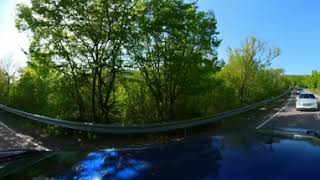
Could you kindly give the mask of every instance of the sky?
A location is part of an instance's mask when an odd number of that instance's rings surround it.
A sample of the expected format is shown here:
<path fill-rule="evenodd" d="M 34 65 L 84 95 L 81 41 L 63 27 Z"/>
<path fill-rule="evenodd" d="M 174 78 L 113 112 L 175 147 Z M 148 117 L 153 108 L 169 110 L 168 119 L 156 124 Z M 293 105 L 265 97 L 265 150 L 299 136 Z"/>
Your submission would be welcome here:
<path fill-rule="evenodd" d="M 218 25 L 219 36 L 222 40 L 221 46 L 218 50 L 219 58 L 226 60 L 227 58 L 226 48 L 229 46 L 234 48 L 242 46 L 244 39 L 250 36 L 254 36 L 261 40 L 266 41 L 270 47 L 275 46 L 281 48 L 281 55 L 273 61 L 273 68 L 283 68 L 286 74 L 310 74 L 312 70 L 320 70 L 320 1 L 312 0 L 199 0 L 199 8 L 202 10 L 210 10 L 215 12 Z"/>
<path fill-rule="evenodd" d="M 254 36 L 261 40 L 267 42 L 269 46 L 281 47 L 281 55 L 273 61 L 272 67 L 277 68 L 283 68 L 286 74 L 309 74 L 313 70 L 320 70 L 320 1 L 310 0 L 198 0 L 199 10 L 209 10 L 215 13 L 218 24 L 219 38 L 223 40 L 218 50 L 219 59 L 227 60 L 226 47 L 236 48 L 241 46 L 247 37 Z M 29 0 L 0 0 L 0 59 L 9 58 L 20 66 L 26 66 L 27 57 L 22 53 L 21 48 L 28 49 L 29 43 L 29 38 L 24 34 L 17 31 L 14 26 L 15 4 L 19 2 L 29 2 Z"/>

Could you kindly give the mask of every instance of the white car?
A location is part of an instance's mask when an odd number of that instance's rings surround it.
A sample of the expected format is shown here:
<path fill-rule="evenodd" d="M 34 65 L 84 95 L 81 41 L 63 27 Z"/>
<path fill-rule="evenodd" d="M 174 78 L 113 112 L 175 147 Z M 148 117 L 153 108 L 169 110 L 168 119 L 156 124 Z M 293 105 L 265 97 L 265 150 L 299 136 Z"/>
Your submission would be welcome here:
<path fill-rule="evenodd" d="M 304 93 L 297 96 L 296 105 L 296 110 L 318 110 L 318 103 L 316 98 L 314 94 L 310 94 Z"/>
<path fill-rule="evenodd" d="M 298 88 L 296 91 L 296 94 L 300 94 L 303 93 L 303 89 L 302 88 Z"/>

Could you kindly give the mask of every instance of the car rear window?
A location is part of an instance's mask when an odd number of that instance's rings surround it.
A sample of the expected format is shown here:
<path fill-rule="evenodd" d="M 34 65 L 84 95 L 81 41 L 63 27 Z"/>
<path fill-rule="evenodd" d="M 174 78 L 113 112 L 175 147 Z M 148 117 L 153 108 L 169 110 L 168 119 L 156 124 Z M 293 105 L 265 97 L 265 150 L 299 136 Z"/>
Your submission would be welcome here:
<path fill-rule="evenodd" d="M 307 99 L 315 99 L 315 96 L 312 94 L 302 94 L 298 97 L 300 98 Z"/>

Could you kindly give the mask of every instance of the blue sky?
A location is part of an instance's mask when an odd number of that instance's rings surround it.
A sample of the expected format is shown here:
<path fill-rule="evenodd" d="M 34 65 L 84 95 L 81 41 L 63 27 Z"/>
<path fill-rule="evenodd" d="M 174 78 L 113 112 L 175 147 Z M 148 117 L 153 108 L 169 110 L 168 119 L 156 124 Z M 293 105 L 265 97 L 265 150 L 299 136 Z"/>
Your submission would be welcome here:
<path fill-rule="evenodd" d="M 320 1 L 312 0 L 199 0 L 199 8 L 202 10 L 214 10 L 218 23 L 218 30 L 220 33 L 219 37 L 223 40 L 218 52 L 221 59 L 226 59 L 226 49 L 228 46 L 235 47 L 239 47 L 246 37 L 253 36 L 265 41 L 271 46 L 276 46 L 281 48 L 282 52 L 280 56 L 274 60 L 273 67 L 285 69 L 286 74 L 309 74 L 314 69 L 320 70 Z"/>
<path fill-rule="evenodd" d="M 240 47 L 245 38 L 251 36 L 255 36 L 260 39 L 269 43 L 270 46 L 276 46 L 281 48 L 282 52 L 280 56 L 274 60 L 273 67 L 285 69 L 286 74 L 308 74 L 314 69 L 320 70 L 320 1 L 312 0 L 198 0 L 200 10 L 211 10 L 215 12 L 218 23 L 218 29 L 222 43 L 218 50 L 219 58 L 227 60 L 226 48 L 229 46 L 234 47 Z M 27 58 L 20 52 L 20 47 L 24 48 L 28 48 L 28 38 L 23 34 L 18 33 L 15 29 L 14 24 L 14 7 L 17 2 L 29 2 L 29 0 L 0 0 L 0 59 L 4 57 L 9 56 L 19 64 L 25 64 Z"/>

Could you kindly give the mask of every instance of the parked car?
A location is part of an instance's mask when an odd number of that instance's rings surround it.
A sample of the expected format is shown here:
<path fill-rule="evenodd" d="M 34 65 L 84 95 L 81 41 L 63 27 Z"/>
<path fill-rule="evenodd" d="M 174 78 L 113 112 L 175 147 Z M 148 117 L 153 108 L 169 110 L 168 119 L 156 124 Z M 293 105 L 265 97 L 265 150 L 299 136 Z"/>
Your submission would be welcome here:
<path fill-rule="evenodd" d="M 296 110 L 318 110 L 318 106 L 317 99 L 314 94 L 308 93 L 304 93 L 297 96 L 296 105 Z"/>

